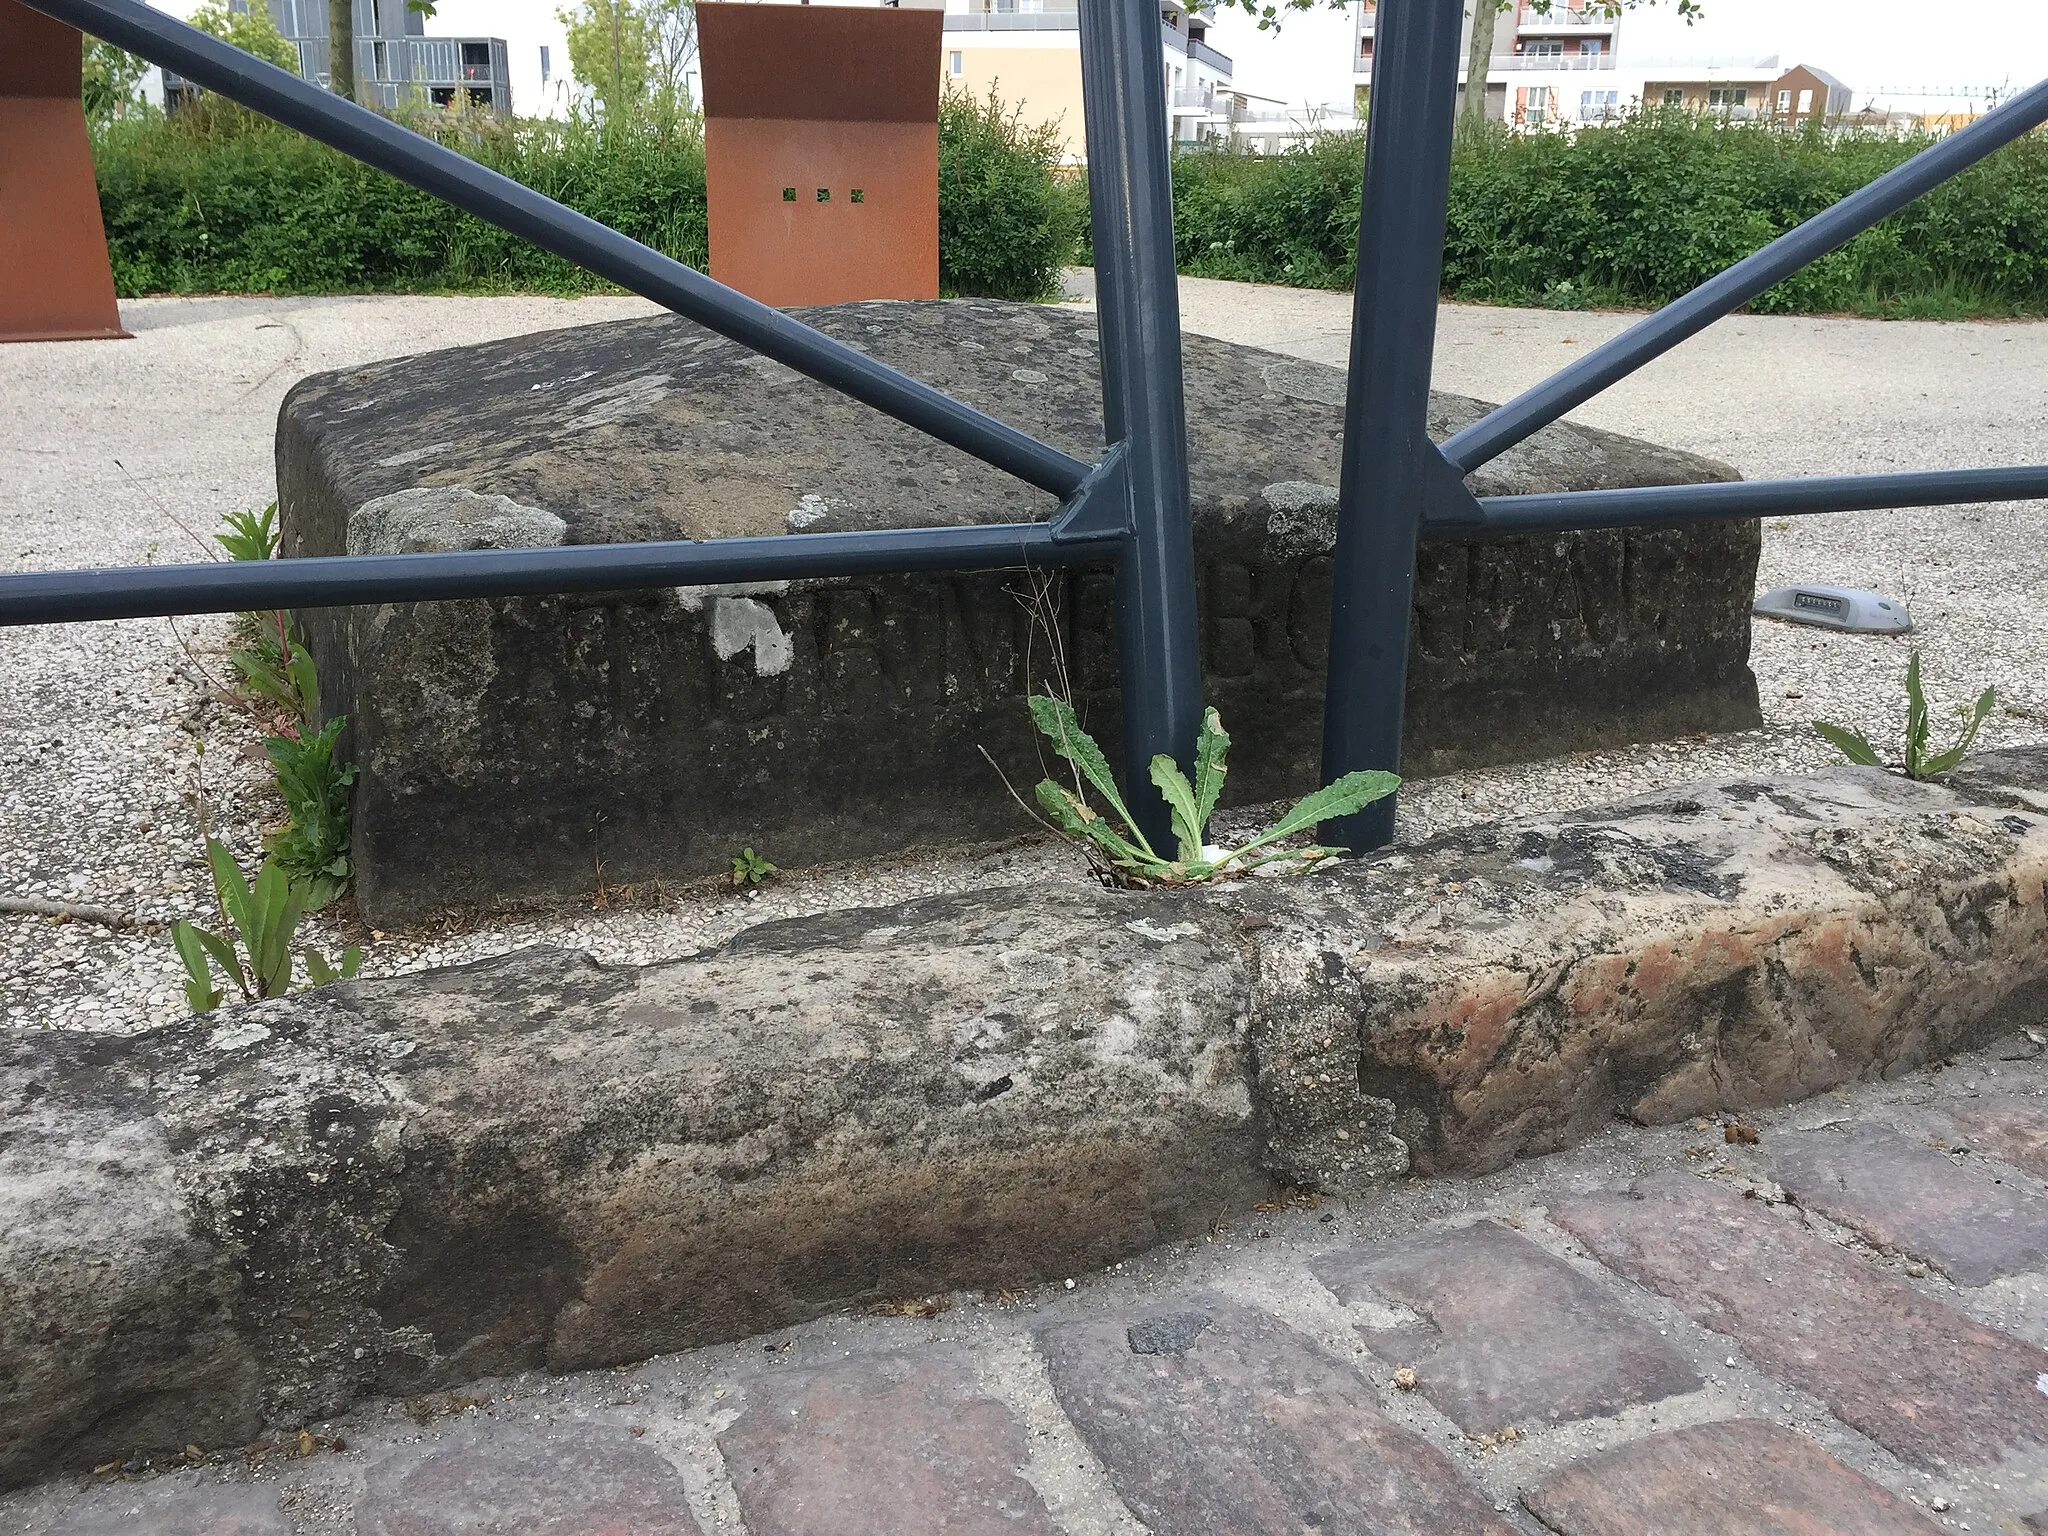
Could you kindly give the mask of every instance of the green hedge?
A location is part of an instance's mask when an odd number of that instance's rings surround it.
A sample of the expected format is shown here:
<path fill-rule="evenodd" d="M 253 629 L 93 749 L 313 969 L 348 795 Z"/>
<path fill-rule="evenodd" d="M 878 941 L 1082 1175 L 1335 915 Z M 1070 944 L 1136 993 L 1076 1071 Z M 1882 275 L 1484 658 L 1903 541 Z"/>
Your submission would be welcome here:
<path fill-rule="evenodd" d="M 1926 141 L 1777 131 L 1765 125 L 1723 123 L 1660 110 L 1570 136 L 1489 131 L 1461 135 L 1454 157 L 1444 275 L 1445 293 L 1461 299 L 1568 307 L 1659 304 L 1670 300 L 1906 159 Z M 1764 295 L 1751 307 L 1764 311 L 1833 311 L 1936 316 L 2048 313 L 2048 140 L 2036 134 L 2014 144 Z M 1306 286 L 1349 287 L 1353 269 L 1362 146 L 1355 136 L 1328 136 L 1301 150 L 1265 158 L 1219 151 L 1182 155 L 1175 162 L 1176 226 L 1181 269 L 1199 275 Z"/>
<path fill-rule="evenodd" d="M 94 147 L 102 209 L 118 292 L 124 296 L 167 292 L 590 291 L 606 285 L 577 268 L 353 160 L 223 103 L 209 101 L 177 118 L 107 123 L 95 131 Z M 507 125 L 424 113 L 413 122 L 485 164 L 694 267 L 707 264 L 703 146 L 694 119 L 646 117 L 611 126 L 584 119 Z M 941 112 L 941 285 L 949 292 L 1031 300 L 1051 295 L 1074 237 L 1073 201 L 1054 178 L 1055 142 L 1023 128 L 997 104 L 949 96 Z"/>
<path fill-rule="evenodd" d="M 1922 141 L 1799 133 L 1656 112 L 1570 136 L 1464 133 L 1454 155 L 1444 286 L 1457 299 L 1566 307 L 1662 304 L 1908 157 Z M 584 291 L 603 286 L 579 270 L 296 135 L 211 102 L 179 121 L 117 121 L 95 131 L 101 197 L 119 292 Z M 1938 316 L 2048 313 L 2048 139 L 2036 134 L 2013 145 L 1758 299 L 1754 309 Z M 1347 287 L 1352 277 L 1362 146 L 1355 136 L 1332 135 L 1281 156 L 1196 151 L 1173 162 L 1179 265 L 1197 275 L 1306 286 Z M 1024 127 L 996 101 L 947 96 L 940 120 L 941 284 L 947 292 L 1030 299 L 1051 295 L 1062 261 L 1087 258 L 1085 177 L 1056 168 L 1056 137 Z M 694 266 L 706 261 L 702 144 L 694 121 L 523 123 L 509 128 L 431 115 L 420 121 L 483 162 Z"/>

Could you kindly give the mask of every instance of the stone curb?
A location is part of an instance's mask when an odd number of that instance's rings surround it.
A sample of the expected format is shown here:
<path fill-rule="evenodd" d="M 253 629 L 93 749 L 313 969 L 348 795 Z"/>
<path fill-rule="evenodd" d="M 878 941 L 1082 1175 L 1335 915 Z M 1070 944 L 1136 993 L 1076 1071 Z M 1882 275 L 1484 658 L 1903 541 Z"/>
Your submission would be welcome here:
<path fill-rule="evenodd" d="M 2048 988 L 2048 749 L 1989 755 L 1942 787 L 1857 769 L 1766 784 L 1724 780 L 1567 819 L 1489 825 L 1314 876 L 1194 894 L 1008 890 L 762 925 L 712 955 L 642 969 L 545 950 L 410 977 L 346 984 L 129 1038 L 18 1029 L 0 1037 L 0 1363 L 0 1483 L 147 1450 L 234 1443 L 336 1413 L 351 1401 L 534 1366 L 574 1370 L 742 1336 L 873 1299 L 1032 1283 L 1191 1234 L 1285 1182 L 1344 1192 L 1408 1170 L 1474 1171 L 1569 1144 L 1619 1113 L 1650 1121 L 1775 1103 L 1942 1056 L 1990 1033 Z"/>

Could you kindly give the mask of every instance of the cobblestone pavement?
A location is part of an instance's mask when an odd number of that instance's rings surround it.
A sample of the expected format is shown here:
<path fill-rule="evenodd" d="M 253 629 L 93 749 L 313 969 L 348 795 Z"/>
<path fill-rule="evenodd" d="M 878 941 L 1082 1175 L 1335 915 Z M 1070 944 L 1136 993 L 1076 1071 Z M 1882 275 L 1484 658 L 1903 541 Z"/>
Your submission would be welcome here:
<path fill-rule="evenodd" d="M 760 1338 L 574 1377 L 522 1376 L 380 1405 L 249 1448 L 194 1448 L 176 1468 L 120 1467 L 0 1498 L 0 1529 L 49 1536 L 270 1536 L 274 1533 L 837 1536 L 1356 1533 L 1395 1536 L 1554 1531 L 1569 1536 L 2048 1531 L 2048 1063 L 2025 1033 L 1975 1056 L 1745 1121 L 1615 1128 L 1576 1150 L 1472 1181 L 1412 1181 L 1350 1205 L 1299 1198 L 1216 1225 L 1206 1239 L 1020 1294 L 918 1298 Z"/>

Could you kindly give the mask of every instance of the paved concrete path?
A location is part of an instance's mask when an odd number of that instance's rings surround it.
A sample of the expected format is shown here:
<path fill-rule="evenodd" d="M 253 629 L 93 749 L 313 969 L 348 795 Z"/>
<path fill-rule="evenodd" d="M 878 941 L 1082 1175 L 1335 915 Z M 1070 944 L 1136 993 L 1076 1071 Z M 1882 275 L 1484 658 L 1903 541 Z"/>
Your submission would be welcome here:
<path fill-rule="evenodd" d="M 1301 1199 L 1214 1228 L 1207 1239 L 1026 1294 L 905 1299 L 887 1310 L 611 1371 L 504 1379 L 383 1405 L 249 1447 L 192 1447 L 183 1465 L 117 1467 L 0 1499 L 0 1529 L 65 1536 L 271 1536 L 275 1533 L 841 1536 L 1333 1533 L 1738 1536 L 2048 1529 L 2048 1062 L 2013 1060 L 2040 1047 L 2018 1035 L 2007 1045 L 1892 1084 L 1845 1091 L 1748 1122 L 1616 1128 L 1590 1145 L 1480 1180 L 1410 1183 L 1351 1206 Z"/>

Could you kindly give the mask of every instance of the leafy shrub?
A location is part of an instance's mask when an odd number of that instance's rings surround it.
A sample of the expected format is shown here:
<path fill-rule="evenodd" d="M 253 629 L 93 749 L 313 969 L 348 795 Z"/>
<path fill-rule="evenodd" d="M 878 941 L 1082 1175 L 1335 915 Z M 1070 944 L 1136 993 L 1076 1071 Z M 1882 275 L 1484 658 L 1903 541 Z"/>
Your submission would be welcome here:
<path fill-rule="evenodd" d="M 124 296 L 151 292 L 590 291 L 605 285 L 580 268 L 300 135 L 210 98 L 170 120 L 107 124 L 94 137 L 100 192 L 117 287 Z M 587 118 L 506 126 L 462 113 L 421 112 L 410 122 L 479 161 L 695 266 L 706 262 L 702 143 L 694 121 L 601 123 Z"/>
<path fill-rule="evenodd" d="M 1072 249 L 1078 225 L 1071 193 L 1055 169 L 1063 141 L 1057 125 L 1025 126 L 1016 110 L 1007 111 L 993 91 L 982 101 L 950 88 L 941 101 L 939 123 L 939 219 L 942 287 L 945 291 L 1024 300 L 1045 299 L 1057 292 L 1058 271 Z"/>
<path fill-rule="evenodd" d="M 1461 133 L 1454 153 L 1443 287 L 1453 298 L 1559 307 L 1666 303 L 1925 148 L 1926 140 L 1800 132 L 1656 110 L 1571 134 L 1511 134 L 1497 127 Z M 2033 134 L 2000 152 L 1755 300 L 1758 311 L 1851 311 L 1908 316 L 2048 312 L 2048 138 Z M 1184 154 L 1175 163 L 1177 244 L 1183 270 L 1200 275 L 1307 286 L 1344 287 L 1352 283 L 1363 146 L 1356 135 L 1327 135 L 1289 153 L 1260 157 L 1220 149 Z"/>
<path fill-rule="evenodd" d="M 319 910 L 340 895 L 351 875 L 349 789 L 357 775 L 356 765 L 336 762 L 336 743 L 348 717 L 335 716 L 317 734 L 302 729 L 297 735 L 271 735 L 264 740 L 265 752 L 275 768 L 275 784 L 287 810 L 287 824 L 265 837 L 265 849 L 289 879 L 294 896 L 309 910 Z"/>

